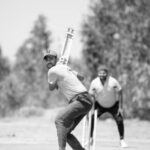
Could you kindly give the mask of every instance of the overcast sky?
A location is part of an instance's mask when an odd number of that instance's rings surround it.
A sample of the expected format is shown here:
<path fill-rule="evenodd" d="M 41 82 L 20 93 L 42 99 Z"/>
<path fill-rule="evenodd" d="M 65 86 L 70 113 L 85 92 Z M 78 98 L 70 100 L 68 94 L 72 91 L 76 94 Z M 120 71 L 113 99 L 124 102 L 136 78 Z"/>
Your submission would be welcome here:
<path fill-rule="evenodd" d="M 52 32 L 55 42 L 52 47 L 54 49 L 58 49 L 58 43 L 60 48 L 63 45 L 66 33 L 67 28 L 72 26 L 75 30 L 75 35 L 73 43 L 72 52 L 73 56 L 79 56 L 81 47 L 79 30 L 81 29 L 81 23 L 84 18 L 84 16 L 89 13 L 88 12 L 89 8 L 88 8 L 90 0 L 0 0 L 0 44 L 2 48 L 3 52 L 3 54 L 13 60 L 18 49 L 22 44 L 27 37 L 28 39 L 31 29 L 33 28 L 34 22 L 38 17 L 38 15 L 42 14 L 46 16 L 48 20 L 47 19 L 48 27 Z"/>

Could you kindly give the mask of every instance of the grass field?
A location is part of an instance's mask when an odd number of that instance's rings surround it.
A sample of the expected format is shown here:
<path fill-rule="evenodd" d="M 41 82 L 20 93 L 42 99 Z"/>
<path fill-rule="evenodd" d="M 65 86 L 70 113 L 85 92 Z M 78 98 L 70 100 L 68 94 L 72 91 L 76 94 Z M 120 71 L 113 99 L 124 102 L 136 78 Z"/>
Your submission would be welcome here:
<path fill-rule="evenodd" d="M 46 113 L 46 115 L 42 117 L 19 118 L 9 118 L 1 119 L 0 122 L 0 150 L 58 150 L 56 131 L 54 124 L 54 120 L 55 114 L 51 113 Z M 150 122 L 145 121 L 133 120 L 125 120 L 125 138 L 129 146 L 129 147 L 125 149 L 131 150 L 150 150 Z M 98 121 L 97 127 L 96 150 L 118 150 L 122 149 L 119 145 L 119 138 L 117 129 L 116 125 L 114 121 L 110 119 L 105 120 L 107 121 Z M 78 124 L 80 125 L 74 130 L 74 134 L 81 140 L 82 132 L 82 124 Z M 67 150 L 71 150 L 72 149 L 68 146 L 67 145 Z"/>

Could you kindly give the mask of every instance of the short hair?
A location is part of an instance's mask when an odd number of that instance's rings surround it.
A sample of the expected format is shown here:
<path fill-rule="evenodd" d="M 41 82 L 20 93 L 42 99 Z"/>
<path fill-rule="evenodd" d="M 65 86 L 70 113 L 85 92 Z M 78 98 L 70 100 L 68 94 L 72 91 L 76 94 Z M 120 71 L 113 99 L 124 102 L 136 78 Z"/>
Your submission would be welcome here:
<path fill-rule="evenodd" d="M 98 72 L 102 70 L 103 70 L 107 72 L 109 72 L 109 70 L 107 66 L 105 65 L 100 65 L 97 70 Z"/>

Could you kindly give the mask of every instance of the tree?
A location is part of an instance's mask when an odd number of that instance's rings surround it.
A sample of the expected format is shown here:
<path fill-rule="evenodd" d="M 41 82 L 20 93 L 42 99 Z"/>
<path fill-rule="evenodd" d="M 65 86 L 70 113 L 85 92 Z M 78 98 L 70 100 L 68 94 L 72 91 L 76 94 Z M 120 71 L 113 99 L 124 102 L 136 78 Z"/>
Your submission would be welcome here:
<path fill-rule="evenodd" d="M 0 46 L 0 82 L 5 79 L 6 76 L 9 75 L 10 71 L 10 65 L 8 59 L 3 56 L 2 52 L 2 48 Z"/>
<path fill-rule="evenodd" d="M 46 19 L 47 18 L 42 15 L 41 14 L 35 22 L 33 29 L 31 30 L 31 34 L 29 38 L 25 41 L 18 51 L 16 57 L 15 71 L 19 81 L 21 89 L 24 91 L 22 96 L 26 100 L 24 100 L 26 104 L 31 105 L 29 104 L 38 105 L 44 105 L 44 107 L 47 107 L 48 100 L 47 99 L 50 95 L 47 89 L 48 88 L 47 83 L 47 78 L 46 80 L 47 74 L 47 70 L 44 64 L 42 59 L 43 55 L 42 51 L 49 48 L 52 41 L 52 36 L 51 32 L 47 29 L 46 23 Z"/>
<path fill-rule="evenodd" d="M 8 79 L 6 78 L 10 75 L 11 71 L 11 67 L 8 59 L 3 56 L 2 52 L 2 48 L 0 46 L 0 92 L 1 90 L 0 95 L 0 116 L 4 116 L 6 111 L 6 107 L 8 103 L 7 104 L 6 100 L 5 90 L 8 91 L 7 87 L 4 91 L 5 84 L 3 83 Z"/>
<path fill-rule="evenodd" d="M 142 109 L 142 113 L 141 118 L 146 114 L 143 113 L 150 109 L 149 101 L 150 99 L 150 95 L 148 94 L 148 90 L 150 87 L 150 66 L 149 68 L 150 60 L 150 45 L 148 41 L 150 34 L 150 4 L 149 0 L 96 0 L 91 2 L 90 8 L 91 12 L 84 23 L 83 22 L 82 30 L 83 52 L 86 63 L 89 69 L 92 73 L 92 78 L 95 77 L 97 68 L 101 64 L 107 64 L 111 71 L 114 76 L 118 78 L 122 85 L 124 89 L 124 99 L 126 99 L 126 113 L 128 117 L 135 116 L 140 116 L 136 111 L 140 108 Z M 138 94 L 139 92 L 144 94 Z M 147 84 L 145 83 L 147 80 Z"/>

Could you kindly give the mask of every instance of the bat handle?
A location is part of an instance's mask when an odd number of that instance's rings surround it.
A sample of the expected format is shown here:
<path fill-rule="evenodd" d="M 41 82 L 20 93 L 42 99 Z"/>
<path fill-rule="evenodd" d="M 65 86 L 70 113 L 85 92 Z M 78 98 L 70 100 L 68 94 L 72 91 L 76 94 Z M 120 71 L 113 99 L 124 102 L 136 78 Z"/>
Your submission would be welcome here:
<path fill-rule="evenodd" d="M 68 28 L 67 33 L 67 37 L 68 35 L 71 39 L 73 37 L 74 33 L 74 29 L 70 28 Z"/>

